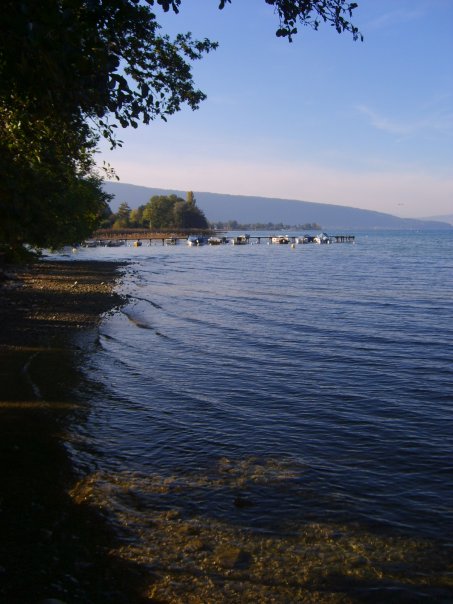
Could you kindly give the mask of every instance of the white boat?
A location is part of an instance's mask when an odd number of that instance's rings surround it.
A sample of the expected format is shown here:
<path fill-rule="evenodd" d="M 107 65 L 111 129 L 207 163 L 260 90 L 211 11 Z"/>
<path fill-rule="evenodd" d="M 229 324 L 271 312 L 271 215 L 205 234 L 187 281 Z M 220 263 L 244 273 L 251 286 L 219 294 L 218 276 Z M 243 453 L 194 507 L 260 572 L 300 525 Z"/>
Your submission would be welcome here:
<path fill-rule="evenodd" d="M 168 237 L 170 238 L 165 238 L 164 243 L 166 245 L 176 245 L 177 243 L 177 238 L 175 237 Z"/>
<path fill-rule="evenodd" d="M 332 243 L 332 238 L 330 237 L 325 233 L 320 233 L 320 234 L 314 237 L 314 242 L 318 244 L 328 244 Z"/>
<path fill-rule="evenodd" d="M 289 244 L 290 241 L 288 236 L 282 236 L 284 235 L 280 236 L 273 236 L 271 239 L 271 243 L 274 244 Z"/>
<path fill-rule="evenodd" d="M 244 245 L 249 243 L 250 236 L 247 234 L 243 235 L 242 235 L 234 237 L 230 240 L 233 245 Z"/>
<path fill-rule="evenodd" d="M 206 240 L 204 237 L 200 236 L 189 236 L 187 240 L 187 245 L 190 246 L 201 246 L 205 244 Z"/>
<path fill-rule="evenodd" d="M 218 245 L 225 244 L 227 241 L 226 237 L 209 237 L 207 242 L 208 242 L 209 245 Z"/>

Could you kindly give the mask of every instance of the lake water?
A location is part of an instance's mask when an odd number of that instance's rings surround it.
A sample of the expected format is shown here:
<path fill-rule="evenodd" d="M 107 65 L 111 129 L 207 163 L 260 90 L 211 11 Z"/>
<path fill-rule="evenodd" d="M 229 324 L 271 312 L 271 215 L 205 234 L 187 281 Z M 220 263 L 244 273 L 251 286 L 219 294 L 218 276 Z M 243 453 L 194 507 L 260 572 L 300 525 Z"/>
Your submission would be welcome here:
<path fill-rule="evenodd" d="M 85 379 L 74 396 L 88 405 L 83 421 L 74 422 L 70 439 L 75 461 L 84 476 L 73 495 L 102 507 L 124 540 L 117 554 L 148 566 L 153 577 L 149 595 L 167 602 L 453 602 L 453 232 L 381 232 L 356 234 L 356 244 L 308 245 L 256 245 L 189 248 L 185 245 L 86 249 L 77 253 L 79 258 L 128 259 L 119 290 L 128 296 L 126 306 L 103 320 L 98 337 L 81 361 Z"/>

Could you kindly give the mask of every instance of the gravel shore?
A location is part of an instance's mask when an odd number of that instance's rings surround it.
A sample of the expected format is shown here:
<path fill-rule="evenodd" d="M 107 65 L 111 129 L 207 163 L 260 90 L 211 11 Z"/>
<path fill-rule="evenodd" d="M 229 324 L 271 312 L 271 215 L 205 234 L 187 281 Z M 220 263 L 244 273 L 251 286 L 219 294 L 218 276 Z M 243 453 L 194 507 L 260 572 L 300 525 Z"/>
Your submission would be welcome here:
<path fill-rule="evenodd" d="M 143 601 L 140 595 L 145 578 L 141 569 L 112 557 L 110 553 L 115 544 L 115 537 L 97 511 L 73 501 L 68 494 L 77 479 L 65 443 L 66 428 L 79 411 L 71 393 L 79 380 L 76 357 L 84 352 L 77 342 L 93 333 L 103 314 L 122 304 L 122 297 L 114 291 L 122 264 L 109 262 L 41 261 L 22 268 L 0 267 L 0 470 L 2 478 L 0 496 L 0 601 L 12 604 L 36 604 L 53 599 L 70 604 L 137 603 Z"/>
<path fill-rule="evenodd" d="M 76 261 L 71 262 L 43 261 L 28 266 L 11 269 L 4 268 L 0 273 L 0 319 L 2 326 L 0 334 L 0 347 L 20 345 L 45 341 L 50 344 L 57 332 L 93 327 L 100 321 L 100 315 L 121 303 L 121 297 L 113 291 L 119 275 L 118 271 L 121 264 L 110 262 Z"/>

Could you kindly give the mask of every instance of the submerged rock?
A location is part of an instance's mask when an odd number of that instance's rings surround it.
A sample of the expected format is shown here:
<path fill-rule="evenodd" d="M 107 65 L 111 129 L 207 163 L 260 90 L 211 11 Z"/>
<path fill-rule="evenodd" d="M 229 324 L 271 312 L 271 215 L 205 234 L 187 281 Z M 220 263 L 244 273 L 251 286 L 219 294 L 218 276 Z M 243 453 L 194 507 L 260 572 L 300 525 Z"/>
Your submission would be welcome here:
<path fill-rule="evenodd" d="M 223 568 L 228 569 L 241 569 L 248 568 L 252 561 L 252 556 L 244 549 L 238 547 L 227 545 L 225 545 L 218 548 L 215 553 L 216 563 Z"/>

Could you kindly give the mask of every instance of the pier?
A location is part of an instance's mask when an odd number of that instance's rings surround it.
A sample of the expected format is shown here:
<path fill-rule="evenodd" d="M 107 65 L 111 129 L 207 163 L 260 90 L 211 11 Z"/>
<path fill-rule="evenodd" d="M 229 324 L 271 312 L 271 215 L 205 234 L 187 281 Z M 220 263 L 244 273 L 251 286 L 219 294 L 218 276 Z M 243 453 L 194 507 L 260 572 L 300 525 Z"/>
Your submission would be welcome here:
<path fill-rule="evenodd" d="M 223 236 L 224 231 L 220 232 L 212 230 L 204 231 L 188 229 L 184 231 L 152 231 L 145 229 L 125 229 L 121 230 L 103 229 L 95 232 L 92 239 L 84 243 L 93 247 L 97 245 L 114 247 L 127 244 L 131 240 L 137 246 L 141 246 L 143 242 L 148 242 L 148 245 L 156 244 L 165 245 L 175 245 L 181 242 L 186 242 L 189 237 L 197 236 L 203 239 L 205 243 L 209 244 L 209 238 L 213 238 L 212 244 L 230 244 L 241 245 L 254 243 L 260 245 L 263 241 L 271 245 L 285 244 L 310 244 L 355 243 L 355 235 L 328 235 L 324 233 L 317 235 L 251 235 L 247 234 L 229 237 Z"/>

